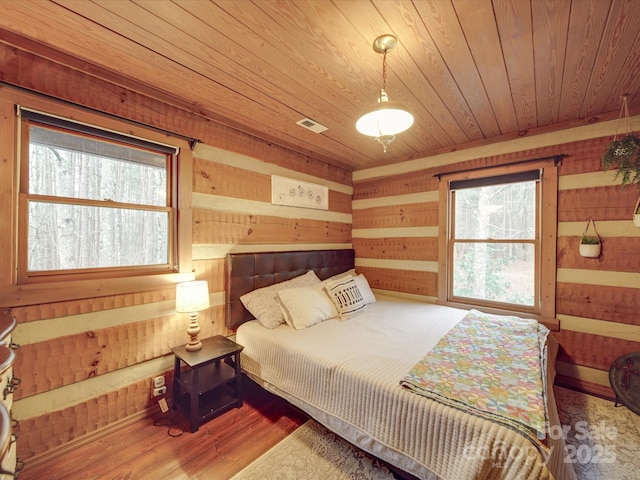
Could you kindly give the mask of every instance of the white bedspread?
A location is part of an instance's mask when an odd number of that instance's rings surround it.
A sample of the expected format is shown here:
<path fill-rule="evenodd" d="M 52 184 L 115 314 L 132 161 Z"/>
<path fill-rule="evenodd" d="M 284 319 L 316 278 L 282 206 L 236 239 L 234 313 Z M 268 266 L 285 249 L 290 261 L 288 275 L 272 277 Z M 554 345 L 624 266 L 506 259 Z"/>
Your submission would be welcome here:
<path fill-rule="evenodd" d="M 399 385 L 399 380 L 468 312 L 446 307 L 381 297 L 362 313 L 348 320 L 330 320 L 303 330 L 295 330 L 285 324 L 273 330 L 264 328 L 256 321 L 247 322 L 238 328 L 236 341 L 243 345 L 242 368 L 254 379 L 266 388 L 285 398 L 338 434 L 364 450 L 420 478 L 431 479 L 545 479 L 570 480 L 575 478 L 572 466 L 563 462 L 566 455 L 562 438 L 550 438 L 551 457 L 546 460 L 529 441 L 512 430 L 461 412 L 410 392 Z M 552 392 L 548 392 L 552 422 L 557 420 Z"/>

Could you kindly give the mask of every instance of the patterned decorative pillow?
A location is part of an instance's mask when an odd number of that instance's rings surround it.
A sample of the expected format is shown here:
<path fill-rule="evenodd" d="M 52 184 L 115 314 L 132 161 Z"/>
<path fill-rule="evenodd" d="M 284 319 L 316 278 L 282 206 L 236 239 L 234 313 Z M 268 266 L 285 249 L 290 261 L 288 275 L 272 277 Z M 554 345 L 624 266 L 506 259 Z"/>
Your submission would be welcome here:
<path fill-rule="evenodd" d="M 289 288 L 315 285 L 321 283 L 313 270 L 311 270 L 306 273 L 292 279 L 254 290 L 240 297 L 240 300 L 247 309 L 261 324 L 267 328 L 275 328 L 285 322 L 282 310 L 276 300 L 277 293 L 281 290 Z"/>
<path fill-rule="evenodd" d="M 333 302 L 341 318 L 347 318 L 361 312 L 366 306 L 364 299 L 353 277 L 349 276 L 325 284 L 325 290 Z"/>

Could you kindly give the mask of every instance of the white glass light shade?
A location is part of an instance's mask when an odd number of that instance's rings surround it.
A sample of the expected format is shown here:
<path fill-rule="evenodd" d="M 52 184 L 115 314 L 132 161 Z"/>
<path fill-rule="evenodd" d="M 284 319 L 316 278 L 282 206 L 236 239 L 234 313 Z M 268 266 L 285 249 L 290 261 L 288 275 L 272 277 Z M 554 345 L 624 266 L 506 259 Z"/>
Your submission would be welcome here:
<path fill-rule="evenodd" d="M 361 117 L 356 123 L 356 129 L 362 134 L 373 137 L 389 136 L 393 136 L 406 130 L 414 123 L 414 117 L 400 102 L 386 101 L 382 101 Z"/>
<path fill-rule="evenodd" d="M 209 293 L 207 281 L 194 281 L 190 282 L 185 282 L 176 285 L 176 313 L 192 313 L 207 309 L 210 305 L 209 300 Z"/>

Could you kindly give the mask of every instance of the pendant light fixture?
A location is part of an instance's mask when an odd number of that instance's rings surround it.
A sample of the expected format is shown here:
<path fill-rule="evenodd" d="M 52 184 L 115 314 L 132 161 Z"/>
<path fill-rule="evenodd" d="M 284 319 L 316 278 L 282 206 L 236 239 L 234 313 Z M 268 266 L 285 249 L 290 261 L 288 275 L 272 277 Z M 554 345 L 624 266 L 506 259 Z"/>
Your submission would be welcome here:
<path fill-rule="evenodd" d="M 388 146 L 395 138 L 396 134 L 400 133 L 408 129 L 413 124 L 414 120 L 413 116 L 404 105 L 398 102 L 390 101 L 386 92 L 386 84 L 387 64 L 386 59 L 387 53 L 397 46 L 397 40 L 395 36 L 387 34 L 378 37 L 374 40 L 373 47 L 374 51 L 383 55 L 383 83 L 377 103 L 362 116 L 356 123 L 356 129 L 362 134 L 373 137 L 383 146 L 384 152 L 386 152 Z"/>

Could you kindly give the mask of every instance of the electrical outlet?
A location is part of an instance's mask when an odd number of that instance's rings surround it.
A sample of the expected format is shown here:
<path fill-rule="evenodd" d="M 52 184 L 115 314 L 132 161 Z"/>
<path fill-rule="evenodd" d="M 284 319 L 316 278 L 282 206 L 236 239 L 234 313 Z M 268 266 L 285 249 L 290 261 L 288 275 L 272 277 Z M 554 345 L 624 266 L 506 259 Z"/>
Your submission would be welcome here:
<path fill-rule="evenodd" d="M 158 388 L 164 386 L 165 386 L 165 377 L 163 376 L 158 376 L 153 378 L 153 384 L 154 388 Z"/>
<path fill-rule="evenodd" d="M 166 413 L 169 409 L 167 402 L 165 398 L 161 398 L 159 401 L 159 405 L 162 412 L 162 413 Z"/>
<path fill-rule="evenodd" d="M 167 390 L 166 386 L 160 386 L 162 387 L 154 388 L 153 393 L 154 396 L 160 396 L 165 394 Z"/>

